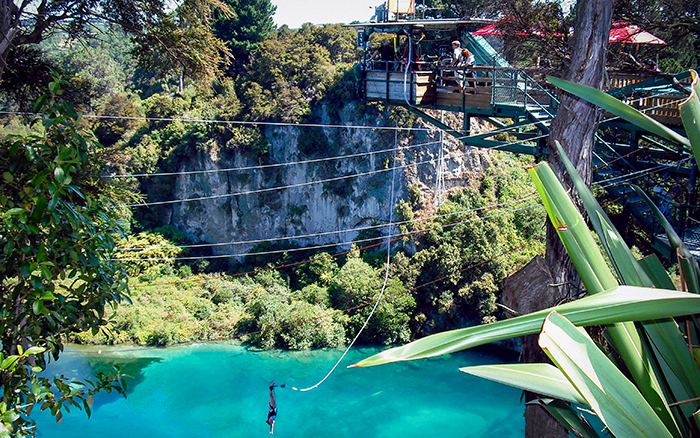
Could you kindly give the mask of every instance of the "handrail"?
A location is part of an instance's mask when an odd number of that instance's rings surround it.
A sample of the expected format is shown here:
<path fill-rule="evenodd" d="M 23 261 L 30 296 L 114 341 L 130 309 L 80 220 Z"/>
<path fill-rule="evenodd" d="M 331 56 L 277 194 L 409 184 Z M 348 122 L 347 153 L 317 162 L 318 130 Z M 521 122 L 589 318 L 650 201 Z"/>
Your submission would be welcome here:
<path fill-rule="evenodd" d="M 548 96 L 550 103 L 548 107 L 543 106 L 542 104 L 529 94 L 526 96 L 529 97 L 543 110 L 550 116 L 553 118 L 555 114 L 554 114 L 548 110 L 553 107 L 558 108 L 560 103 L 556 96 L 552 94 L 524 71 L 521 71 L 526 80 L 535 85 L 538 91 L 542 92 Z"/>

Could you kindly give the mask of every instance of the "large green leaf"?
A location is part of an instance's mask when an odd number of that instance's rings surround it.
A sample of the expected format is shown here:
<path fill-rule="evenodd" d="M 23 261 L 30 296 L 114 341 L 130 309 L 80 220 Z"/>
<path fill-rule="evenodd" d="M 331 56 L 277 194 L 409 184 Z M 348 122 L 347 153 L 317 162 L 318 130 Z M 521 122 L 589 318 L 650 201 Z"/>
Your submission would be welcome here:
<path fill-rule="evenodd" d="M 539 332 L 545 317 L 554 309 L 560 312 L 577 325 L 589 325 L 610 324 L 623 321 L 633 321 L 657 319 L 700 312 L 700 296 L 689 293 L 659 289 L 624 286 L 620 286 L 609 290 L 548 309 L 497 322 L 434 334 L 402 346 L 389 349 L 363 360 L 352 366 L 373 366 L 400 361 L 413 360 L 442 355 L 497 341 Z"/>
<path fill-rule="evenodd" d="M 676 322 L 672 319 L 644 322 L 644 330 L 648 338 L 648 342 L 653 350 L 658 361 L 659 368 L 663 373 L 665 381 L 673 401 L 683 401 L 695 398 L 700 392 L 700 371 Z M 688 418 L 696 410 L 700 408 L 700 401 L 695 401 L 682 404 L 680 408 L 684 413 L 684 418 Z"/>
<path fill-rule="evenodd" d="M 691 89 L 691 95 L 679 105 L 680 114 L 687 134 L 690 142 L 692 146 L 693 152 L 696 157 L 700 156 L 700 80 L 697 73 L 693 70 L 690 71 L 692 80 Z"/>
<path fill-rule="evenodd" d="M 617 116 L 648 131 L 660 136 L 688 147 L 691 147 L 689 139 L 682 136 L 674 131 L 634 108 L 607 94 L 594 88 L 553 77 L 548 75 L 548 80 L 554 85 L 570 93 L 596 105 Z"/>
<path fill-rule="evenodd" d="M 672 280 L 668 274 L 665 268 L 656 254 L 652 254 L 638 261 L 640 264 L 655 287 L 667 289 L 675 289 L 675 286 Z"/>
<path fill-rule="evenodd" d="M 561 370 L 616 438 L 645 436 L 659 438 L 673 436 L 637 389 L 603 353 L 583 330 L 579 329 L 559 313 L 553 312 L 546 318 L 539 340 L 539 344 L 554 363 Z"/>
<path fill-rule="evenodd" d="M 561 183 L 547 163 L 542 163 L 528 168 L 528 169 L 548 213 L 551 221 L 564 245 L 588 292 L 592 294 L 615 287 L 618 283 L 606 263 L 582 216 L 569 197 Z"/>
<path fill-rule="evenodd" d="M 555 142 L 562 162 L 565 166 L 575 188 L 589 216 L 591 223 L 601 242 L 618 276 L 624 284 L 649 287 L 654 285 L 637 262 L 631 251 L 602 208 L 597 201 L 595 197 L 578 173 L 559 143 Z"/>
<path fill-rule="evenodd" d="M 628 321 L 615 324 L 608 328 L 608 335 L 623 360 L 625 365 L 641 393 L 654 410 L 673 436 L 680 438 L 682 434 L 671 412 L 653 367 L 651 353 L 645 346 L 634 323 Z"/>
<path fill-rule="evenodd" d="M 485 365 L 465 367 L 460 368 L 460 371 L 479 377 L 547 396 L 579 404 L 586 404 L 586 401 L 571 384 L 559 369 L 550 364 L 542 363 L 521 363 L 517 364 Z"/>
<path fill-rule="evenodd" d="M 578 174 L 572 164 L 559 144 L 557 145 L 561 158 L 588 213 L 592 224 L 609 258 L 619 277 L 624 284 L 630 285 L 652 287 L 653 283 L 633 255 L 631 251 L 593 195 Z M 608 331 L 609 336 L 641 392 L 669 429 L 677 436 L 681 434 L 666 401 L 661 387 L 651 362 L 651 352 L 644 348 L 634 323 L 624 322 L 613 325 Z"/>

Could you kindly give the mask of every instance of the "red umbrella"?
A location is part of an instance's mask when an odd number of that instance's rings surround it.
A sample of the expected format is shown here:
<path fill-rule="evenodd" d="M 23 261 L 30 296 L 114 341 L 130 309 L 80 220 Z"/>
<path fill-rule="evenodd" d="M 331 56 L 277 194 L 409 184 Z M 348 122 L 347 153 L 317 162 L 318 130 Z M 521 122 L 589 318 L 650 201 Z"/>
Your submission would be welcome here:
<path fill-rule="evenodd" d="M 652 44 L 667 45 L 664 41 L 659 38 L 635 25 L 620 21 L 612 24 L 609 37 L 609 43 L 625 43 L 648 44 Z"/>
<path fill-rule="evenodd" d="M 501 30 L 499 28 L 500 23 L 507 21 L 511 21 L 514 19 L 511 17 L 506 17 L 496 22 L 486 26 L 472 33 L 472 35 L 504 35 L 505 33 Z M 564 35 L 560 33 L 548 33 L 544 30 L 543 26 L 539 26 L 539 29 L 534 28 L 530 29 L 530 33 L 524 32 L 519 32 L 515 35 L 522 36 L 528 36 L 532 35 L 541 36 L 554 36 L 561 37 Z"/>

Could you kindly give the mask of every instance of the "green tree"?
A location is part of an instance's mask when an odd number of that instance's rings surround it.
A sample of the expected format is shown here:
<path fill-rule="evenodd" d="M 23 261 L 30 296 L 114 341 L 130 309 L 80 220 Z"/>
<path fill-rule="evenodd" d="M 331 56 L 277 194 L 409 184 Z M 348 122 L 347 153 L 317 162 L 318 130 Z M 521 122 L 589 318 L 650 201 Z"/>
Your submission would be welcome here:
<path fill-rule="evenodd" d="M 0 184 L 0 287 L 0 338 L 2 345 L 0 372 L 2 431 L 14 431 L 17 435 L 34 434 L 28 416 L 34 404 L 41 404 L 60 420 L 62 405 L 82 403 L 88 414 L 93 394 L 101 388 L 122 391 L 118 376 L 99 376 L 97 382 L 70 383 L 61 377 L 52 381 L 36 374 L 46 366 L 49 354 L 56 360 L 63 348 L 63 336 L 71 332 L 90 330 L 96 332 L 106 325 L 105 308 L 126 300 L 126 273 L 120 265 L 112 261 L 115 248 L 114 238 L 120 231 L 113 214 L 102 198 L 99 187 L 88 182 L 96 176 L 90 173 L 89 161 L 98 144 L 81 129 L 78 115 L 69 104 L 60 99 L 62 82 L 56 80 L 49 85 L 50 95 L 38 100 L 35 110 L 41 117 L 43 132 L 3 144 L 0 162 L 2 177 Z"/>
<path fill-rule="evenodd" d="M 53 65 L 45 58 L 40 50 L 34 47 L 26 46 L 11 48 L 11 54 L 6 61 L 4 73 L 0 82 L 0 92 L 8 98 L 8 108 L 28 112 L 34 103 L 44 92 L 45 85 L 51 80 L 51 69 Z"/>
<path fill-rule="evenodd" d="M 375 269 L 358 257 L 350 257 L 331 283 L 331 294 L 334 307 L 341 309 L 347 309 L 357 306 L 363 306 L 349 315 L 349 333 L 354 336 L 368 317 L 374 300 L 378 298 L 383 285 L 383 278 Z M 412 295 L 406 293 L 404 285 L 397 279 L 390 279 L 386 286 L 385 295 L 359 340 L 366 342 L 379 342 L 385 344 L 404 342 L 410 338 L 409 321 L 415 309 L 415 300 Z"/>
<path fill-rule="evenodd" d="M 60 29 L 67 31 L 70 37 L 91 37 L 96 26 L 105 22 L 115 23 L 134 37 L 140 46 L 136 51 L 142 63 L 147 64 L 147 59 L 160 59 L 169 68 L 182 68 L 196 74 L 198 78 L 209 79 L 212 71 L 221 60 L 219 54 L 214 52 L 220 46 L 210 32 L 210 18 L 214 7 L 225 13 L 231 13 L 222 0 L 183 0 L 176 2 L 177 14 L 170 13 L 171 2 L 163 0 L 147 0 L 136 2 L 129 0 L 44 0 L 16 2 L 12 0 L 0 0 L 0 35 L 4 36 L 0 41 L 0 80 L 8 63 L 8 57 L 12 48 L 41 42 Z"/>
<path fill-rule="evenodd" d="M 116 142 L 127 133 L 136 129 L 141 123 L 136 119 L 139 115 L 136 110 L 132 101 L 126 95 L 120 94 L 113 94 L 105 104 L 99 115 L 108 117 L 100 120 L 95 130 L 95 134 L 103 145 L 110 145 Z"/>
<path fill-rule="evenodd" d="M 275 25 L 272 18 L 277 8 L 273 6 L 270 0 L 223 0 L 233 12 L 229 17 L 219 13 L 213 27 L 216 36 L 225 42 L 234 59 L 234 63 L 236 67 L 249 64 L 260 44 L 274 31 Z"/>
<path fill-rule="evenodd" d="M 157 72 L 159 77 L 166 77 L 172 74 L 177 74 L 180 94 L 184 91 L 184 78 L 189 77 L 205 82 L 211 81 L 220 74 L 220 65 L 227 63 L 231 53 L 222 41 L 215 37 L 211 30 L 214 8 L 205 0 L 185 0 L 176 10 L 174 14 L 170 14 L 147 32 L 137 32 L 133 39 L 137 46 L 132 52 L 140 67 Z M 229 14 L 230 10 L 216 0 L 216 4 L 221 7 L 222 14 Z"/>

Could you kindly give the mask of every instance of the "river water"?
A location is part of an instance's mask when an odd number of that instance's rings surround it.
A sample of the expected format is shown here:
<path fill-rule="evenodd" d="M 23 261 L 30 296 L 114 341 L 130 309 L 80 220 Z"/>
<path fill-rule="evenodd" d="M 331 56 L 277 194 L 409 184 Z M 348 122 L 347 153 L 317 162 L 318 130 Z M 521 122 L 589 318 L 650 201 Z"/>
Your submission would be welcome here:
<path fill-rule="evenodd" d="M 237 343 L 207 343 L 160 349 L 144 349 L 123 347 L 107 348 L 69 346 L 57 363 L 51 364 L 47 372 L 77 379 L 107 369 L 116 363 L 128 376 L 128 396 L 101 394 L 95 398 L 91 419 L 74 407 L 59 425 L 46 413 L 35 413 L 40 437 L 55 438 L 130 438 L 257 437 L 270 436 L 267 423 L 268 383 L 273 380 L 289 386 L 276 389 L 278 413 L 274 436 L 281 437 L 425 438 L 472 437 L 522 437 L 524 433 L 523 405 L 520 400 L 521 391 L 458 372 L 461 366 L 514 361 L 515 357 L 495 348 L 481 348 L 432 359 L 367 368 L 346 369 L 346 366 L 381 350 L 375 347 L 353 349 L 329 378 L 317 388 L 307 392 L 293 391 L 290 386 L 305 388 L 316 384 L 329 370 L 344 351 L 337 349 L 296 352 L 280 351 L 257 351 Z"/>

